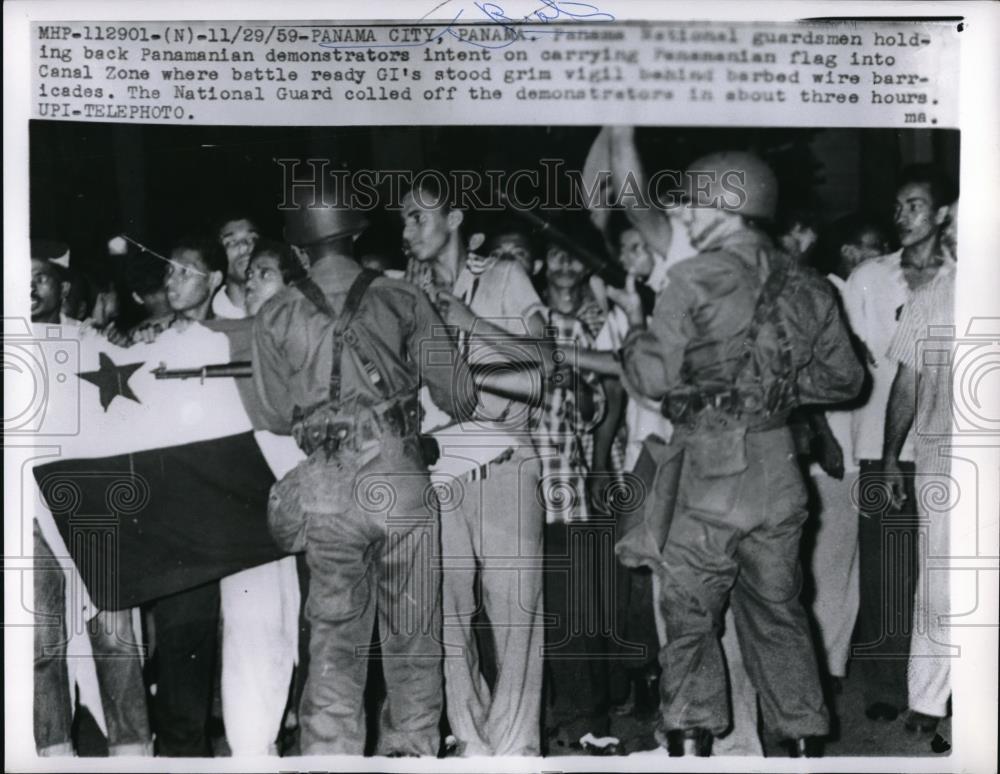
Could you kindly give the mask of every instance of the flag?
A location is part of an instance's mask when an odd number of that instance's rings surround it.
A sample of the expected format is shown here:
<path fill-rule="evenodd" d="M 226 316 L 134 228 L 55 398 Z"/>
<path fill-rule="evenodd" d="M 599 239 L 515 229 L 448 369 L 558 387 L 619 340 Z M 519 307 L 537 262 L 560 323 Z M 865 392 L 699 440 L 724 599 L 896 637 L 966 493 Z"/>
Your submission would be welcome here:
<path fill-rule="evenodd" d="M 45 412 L 45 426 L 69 429 L 58 438 L 58 459 L 42 458 L 33 470 L 41 499 L 49 511 L 96 607 L 109 610 L 129 608 L 284 556 L 271 539 L 266 522 L 268 496 L 274 477 L 253 435 L 253 425 L 236 378 L 157 380 L 152 370 L 163 363 L 170 368 L 190 368 L 233 360 L 229 335 L 195 323 L 185 330 L 169 329 L 154 342 L 120 349 L 95 332 L 60 326 L 35 326 L 36 342 L 61 341 L 62 360 L 49 373 L 50 392 Z"/>

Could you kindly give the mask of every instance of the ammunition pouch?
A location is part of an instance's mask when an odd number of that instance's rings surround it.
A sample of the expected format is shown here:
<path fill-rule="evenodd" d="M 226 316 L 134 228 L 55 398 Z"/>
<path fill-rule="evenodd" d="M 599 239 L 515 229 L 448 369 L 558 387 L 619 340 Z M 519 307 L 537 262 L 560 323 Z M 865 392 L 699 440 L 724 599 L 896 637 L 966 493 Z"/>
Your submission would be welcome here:
<path fill-rule="evenodd" d="M 401 438 L 418 436 L 419 428 L 419 403 L 414 395 L 405 399 L 393 398 L 371 407 L 357 406 L 350 412 L 334 406 L 328 402 L 319 404 L 307 411 L 296 407 L 293 414 L 292 435 L 305 454 L 310 455 L 323 448 L 328 458 L 345 449 L 356 451 L 367 442 L 380 439 L 386 434 Z"/>

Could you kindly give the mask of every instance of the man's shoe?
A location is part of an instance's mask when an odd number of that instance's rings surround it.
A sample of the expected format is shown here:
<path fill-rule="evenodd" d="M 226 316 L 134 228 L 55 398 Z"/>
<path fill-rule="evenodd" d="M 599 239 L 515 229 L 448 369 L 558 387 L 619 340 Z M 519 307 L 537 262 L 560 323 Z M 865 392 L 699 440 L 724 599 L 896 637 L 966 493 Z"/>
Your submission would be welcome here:
<path fill-rule="evenodd" d="M 790 740 L 786 740 L 784 744 L 789 753 L 789 757 L 796 758 L 818 758 L 823 757 L 823 741 L 821 737 L 809 736 Z"/>
<path fill-rule="evenodd" d="M 871 720 L 884 720 L 890 722 L 895 720 L 899 714 L 899 709 L 892 705 L 882 701 L 869 704 L 865 711 L 865 716 Z"/>
<path fill-rule="evenodd" d="M 936 731 L 941 718 L 912 710 L 908 710 L 904 725 L 907 731 L 914 733 L 927 734 L 933 733 Z"/>
<path fill-rule="evenodd" d="M 656 740 L 667 750 L 670 757 L 710 757 L 711 749 L 713 738 L 711 732 L 704 728 L 664 731 L 658 727 L 655 732 Z"/>

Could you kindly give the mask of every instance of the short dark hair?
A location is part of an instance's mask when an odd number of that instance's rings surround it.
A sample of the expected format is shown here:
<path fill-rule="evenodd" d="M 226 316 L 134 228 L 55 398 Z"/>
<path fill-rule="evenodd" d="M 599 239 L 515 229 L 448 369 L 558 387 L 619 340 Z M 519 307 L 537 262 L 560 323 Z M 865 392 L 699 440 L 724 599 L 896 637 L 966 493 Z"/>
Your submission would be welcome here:
<path fill-rule="evenodd" d="M 204 268 L 209 272 L 220 272 L 225 274 L 228 265 L 225 255 L 216 241 L 201 237 L 184 237 L 176 241 L 171 251 L 182 250 L 196 251 L 199 255 Z"/>
<path fill-rule="evenodd" d="M 51 261 L 48 263 L 53 266 L 59 266 L 60 270 L 56 276 L 61 277 L 60 282 L 68 282 L 70 286 L 65 296 L 65 301 L 72 311 L 70 316 L 81 315 L 78 319 L 86 319 L 93 307 L 93 303 L 96 296 L 91 278 L 85 273 L 72 267 L 64 268 Z"/>
<path fill-rule="evenodd" d="M 234 208 L 230 210 L 226 210 L 219 213 L 211 225 L 211 234 L 218 240 L 223 226 L 228 223 L 246 219 L 255 229 L 259 230 L 258 220 L 243 209 Z"/>
<path fill-rule="evenodd" d="M 163 289 L 166 272 L 167 264 L 158 258 L 141 250 L 125 263 L 124 278 L 127 288 L 141 297 L 155 293 Z"/>
<path fill-rule="evenodd" d="M 773 221 L 773 228 L 775 235 L 782 235 L 790 233 L 797 225 L 805 228 L 810 228 L 818 234 L 820 228 L 821 218 L 816 208 L 808 205 L 790 205 L 779 209 Z"/>
<path fill-rule="evenodd" d="M 621 209 L 612 210 L 605 229 L 607 236 L 607 240 L 616 255 L 619 251 L 619 245 L 622 235 L 626 232 L 632 230 L 638 230 L 634 223 L 629 219 L 625 211 Z"/>
<path fill-rule="evenodd" d="M 430 200 L 436 203 L 438 207 L 448 210 L 455 209 L 455 204 L 449 197 L 451 187 L 449 186 L 447 176 L 441 169 L 429 168 L 417 172 L 402 185 L 400 191 L 400 199 L 404 198 L 408 194 L 412 194 L 418 189 L 424 195 L 419 197 L 419 203 L 426 206 Z"/>
<path fill-rule="evenodd" d="M 905 185 L 912 184 L 922 184 L 928 186 L 931 196 L 933 206 L 937 208 L 951 205 L 958 197 L 958 189 L 952 177 L 936 164 L 924 163 L 906 166 L 901 172 L 897 186 L 897 191 Z"/>
<path fill-rule="evenodd" d="M 277 256 L 282 279 L 287 284 L 291 284 L 303 278 L 306 274 L 305 268 L 288 244 L 273 239 L 260 239 L 256 244 L 249 259 L 250 263 L 261 254 L 271 254 Z"/>
<path fill-rule="evenodd" d="M 490 244 L 493 240 L 503 235 L 512 234 L 517 234 L 523 237 L 528 243 L 533 259 L 539 259 L 545 251 L 537 229 L 522 219 L 508 213 L 503 212 L 484 222 L 486 237 L 486 245 Z"/>
<path fill-rule="evenodd" d="M 839 217 L 822 230 L 820 236 L 819 247 L 814 256 L 817 270 L 827 273 L 833 272 L 841 261 L 841 248 L 848 245 L 858 245 L 865 233 L 877 233 L 884 242 L 888 242 L 888 230 L 877 216 L 870 213 L 857 212 Z"/>
<path fill-rule="evenodd" d="M 40 261 L 44 266 L 46 271 L 50 273 L 56 282 L 60 283 L 71 281 L 68 269 L 55 261 L 42 256 L 33 254 L 30 259 Z"/>

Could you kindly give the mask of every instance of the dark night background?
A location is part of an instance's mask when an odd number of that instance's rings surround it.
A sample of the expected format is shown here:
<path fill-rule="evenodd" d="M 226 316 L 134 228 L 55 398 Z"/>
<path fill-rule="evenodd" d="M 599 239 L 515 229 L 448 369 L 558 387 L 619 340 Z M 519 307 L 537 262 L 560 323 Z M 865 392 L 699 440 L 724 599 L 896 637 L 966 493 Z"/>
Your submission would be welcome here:
<path fill-rule="evenodd" d="M 597 129 L 593 127 L 233 127 L 149 125 L 32 121 L 30 125 L 30 236 L 66 242 L 71 248 L 72 265 L 100 276 L 107 270 L 106 242 L 121 231 L 163 253 L 181 235 L 207 233 L 220 214 L 245 210 L 257 219 L 264 235 L 281 236 L 281 214 L 277 211 L 283 173 L 275 158 L 330 158 L 331 165 L 355 169 L 536 169 L 541 158 L 563 158 L 568 169 L 580 169 Z M 785 204 L 815 207 L 826 220 L 859 209 L 890 215 L 897 172 L 908 163 L 937 161 L 957 179 L 960 133 L 948 130 L 710 128 L 641 128 L 636 136 L 647 167 L 681 169 L 700 154 L 723 149 L 751 149 L 761 154 L 777 171 Z"/>

